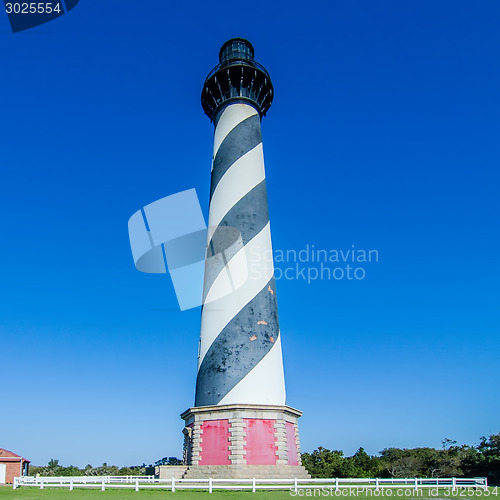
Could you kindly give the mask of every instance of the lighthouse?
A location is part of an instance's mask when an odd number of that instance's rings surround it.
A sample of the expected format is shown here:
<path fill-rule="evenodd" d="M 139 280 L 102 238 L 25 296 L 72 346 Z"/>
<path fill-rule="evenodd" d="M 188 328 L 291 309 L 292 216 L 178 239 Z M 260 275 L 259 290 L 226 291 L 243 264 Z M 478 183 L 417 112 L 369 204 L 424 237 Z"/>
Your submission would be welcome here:
<path fill-rule="evenodd" d="M 309 477 L 301 463 L 297 420 L 301 415 L 300 411 L 286 405 L 285 385 L 282 356 L 282 341 L 279 323 L 261 129 L 261 121 L 271 106 L 274 94 L 273 86 L 267 70 L 255 60 L 253 46 L 246 39 L 234 38 L 224 43 L 219 54 L 219 63 L 208 75 L 203 86 L 201 99 L 203 110 L 215 126 L 211 176 L 208 229 L 197 375 L 194 406 L 180 415 L 184 420 L 184 462 L 189 467 L 186 477 L 262 477 L 266 478 Z"/>

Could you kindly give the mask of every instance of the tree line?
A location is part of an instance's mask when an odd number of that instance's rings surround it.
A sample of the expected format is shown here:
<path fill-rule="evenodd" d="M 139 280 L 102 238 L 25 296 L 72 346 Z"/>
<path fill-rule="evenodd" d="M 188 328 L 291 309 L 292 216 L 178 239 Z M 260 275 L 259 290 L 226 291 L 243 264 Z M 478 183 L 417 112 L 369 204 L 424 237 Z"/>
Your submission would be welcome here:
<path fill-rule="evenodd" d="M 145 475 L 147 467 L 163 465 L 182 465 L 182 461 L 175 457 L 165 457 L 152 464 L 146 465 L 146 464 L 131 466 L 120 467 L 104 463 L 100 466 L 94 467 L 90 464 L 86 465 L 83 469 L 72 465 L 68 466 L 63 466 L 59 464 L 59 460 L 51 458 L 46 466 L 30 466 L 29 471 L 29 475 L 50 476 L 109 476 Z"/>
<path fill-rule="evenodd" d="M 379 477 L 383 478 L 420 477 L 487 477 L 491 484 L 500 484 L 500 433 L 481 438 L 478 446 L 460 445 L 449 439 L 443 439 L 441 449 L 423 447 L 410 449 L 402 448 L 384 448 L 377 457 L 369 455 L 361 448 L 352 456 L 344 456 L 343 451 L 331 450 L 321 447 L 311 453 L 301 453 L 302 463 L 313 477 L 319 478 L 344 477 Z M 71 465 L 66 467 L 60 465 L 59 460 L 51 459 L 47 466 L 30 466 L 30 475 L 57 476 L 146 475 L 147 464 L 122 467 L 104 464 L 97 467 L 90 465 L 80 468 Z M 148 466 L 171 465 L 181 465 L 182 461 L 175 457 L 165 457 Z"/>
<path fill-rule="evenodd" d="M 482 437 L 478 446 L 460 445 L 449 439 L 442 440 L 442 449 L 428 448 L 415 448 L 411 449 L 389 448 L 383 449 L 378 456 L 370 456 L 361 448 L 352 456 L 346 457 L 340 450 L 331 450 L 321 447 L 311 453 L 301 453 L 302 463 L 313 477 L 379 477 L 383 478 L 422 477 L 488 477 L 490 483 L 495 484 L 500 483 L 500 433 L 486 437 Z"/>

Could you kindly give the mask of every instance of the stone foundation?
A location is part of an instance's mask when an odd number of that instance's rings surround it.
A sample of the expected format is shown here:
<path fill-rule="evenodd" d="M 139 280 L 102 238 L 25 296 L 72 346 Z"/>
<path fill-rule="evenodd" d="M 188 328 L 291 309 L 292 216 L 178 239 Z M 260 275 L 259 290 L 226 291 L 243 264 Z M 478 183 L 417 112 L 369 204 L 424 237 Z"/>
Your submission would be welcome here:
<path fill-rule="evenodd" d="M 288 406 L 256 405 L 220 405 L 190 408 L 180 416 L 185 420 L 184 437 L 184 463 L 188 467 L 184 477 L 189 478 L 203 478 L 207 477 L 220 478 L 310 478 L 301 462 L 299 437 L 297 420 L 303 413 Z"/>
<path fill-rule="evenodd" d="M 183 479 L 187 471 L 187 466 L 183 465 L 184 466 L 155 466 L 155 476 L 160 479 L 164 480 L 171 479 Z"/>

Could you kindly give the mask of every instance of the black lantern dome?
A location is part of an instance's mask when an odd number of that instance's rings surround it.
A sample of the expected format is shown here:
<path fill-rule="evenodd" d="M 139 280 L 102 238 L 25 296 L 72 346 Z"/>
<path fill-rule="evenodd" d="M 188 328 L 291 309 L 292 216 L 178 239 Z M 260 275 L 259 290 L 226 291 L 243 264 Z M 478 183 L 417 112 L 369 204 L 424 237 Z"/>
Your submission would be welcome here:
<path fill-rule="evenodd" d="M 250 42 L 242 38 L 233 38 L 224 43 L 219 53 L 219 64 L 210 72 L 205 81 L 201 97 L 203 109 L 213 122 L 221 110 L 230 102 L 245 102 L 255 107 L 261 116 L 264 116 L 270 107 L 273 99 L 273 87 L 269 74 L 265 68 L 254 60 L 254 49 Z"/>

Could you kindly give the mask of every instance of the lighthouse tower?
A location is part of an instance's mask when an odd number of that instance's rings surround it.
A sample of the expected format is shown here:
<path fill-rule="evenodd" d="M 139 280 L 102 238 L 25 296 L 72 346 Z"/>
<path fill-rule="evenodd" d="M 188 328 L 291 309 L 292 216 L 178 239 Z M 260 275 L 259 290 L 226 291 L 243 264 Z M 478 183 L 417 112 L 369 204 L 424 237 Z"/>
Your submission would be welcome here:
<path fill-rule="evenodd" d="M 207 76 L 202 91 L 202 107 L 215 126 L 211 179 L 208 232 L 195 405 L 181 415 L 185 422 L 184 461 L 189 467 L 187 477 L 310 477 L 301 465 L 297 421 L 302 412 L 286 405 L 280 331 L 279 324 L 261 131 L 261 120 L 270 108 L 273 98 L 273 88 L 270 77 L 265 68 L 254 60 L 254 49 L 247 40 L 236 38 L 226 42 L 220 50 L 219 63 Z"/>

